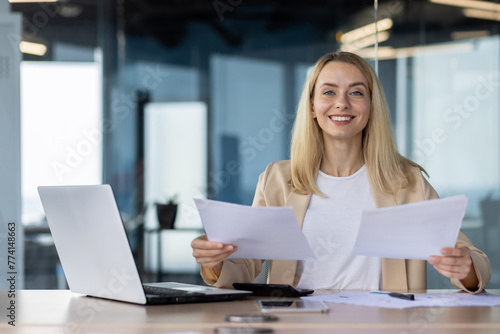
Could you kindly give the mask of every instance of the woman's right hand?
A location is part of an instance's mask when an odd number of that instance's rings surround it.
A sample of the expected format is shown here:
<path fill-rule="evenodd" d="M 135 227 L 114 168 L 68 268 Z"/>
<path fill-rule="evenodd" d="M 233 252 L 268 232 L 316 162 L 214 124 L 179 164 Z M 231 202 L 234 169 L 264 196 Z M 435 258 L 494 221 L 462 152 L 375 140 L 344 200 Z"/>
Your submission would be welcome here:
<path fill-rule="evenodd" d="M 201 236 L 196 238 L 191 242 L 191 246 L 193 250 L 193 255 L 198 263 L 203 267 L 208 268 L 220 267 L 223 260 L 236 251 L 237 247 L 231 244 L 226 245 L 220 242 L 215 242 L 209 241 L 206 235 Z"/>

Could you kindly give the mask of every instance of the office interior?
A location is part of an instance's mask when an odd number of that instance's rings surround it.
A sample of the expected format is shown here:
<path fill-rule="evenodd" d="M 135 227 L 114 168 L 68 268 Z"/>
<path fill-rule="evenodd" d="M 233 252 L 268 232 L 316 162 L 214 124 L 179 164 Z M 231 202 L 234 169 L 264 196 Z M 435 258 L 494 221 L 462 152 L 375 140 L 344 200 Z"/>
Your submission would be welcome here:
<path fill-rule="evenodd" d="M 0 87 L 2 123 L 1 188 L 2 239 L 7 238 L 7 222 L 16 222 L 16 263 L 18 289 L 67 289 L 64 277 L 36 189 L 38 185 L 111 184 L 139 267 L 144 281 L 160 279 L 200 283 L 199 268 L 191 255 L 190 240 L 204 232 L 192 199 L 198 197 L 250 205 L 259 175 L 271 161 L 289 158 L 290 132 L 303 83 L 310 67 L 323 54 L 340 49 L 355 52 L 367 59 L 377 71 L 387 96 L 399 150 L 405 156 L 421 164 L 429 174 L 429 180 L 441 197 L 465 194 L 469 200 L 462 230 L 490 257 L 493 273 L 489 288 L 500 288 L 500 34 L 500 4 L 494 1 L 402 0 L 315 0 L 311 1 L 255 0 L 108 0 L 78 0 L 27 2 L 11 0 L 0 4 L 1 35 L 0 60 Z M 176 214 L 173 228 L 160 226 L 157 211 L 158 204 L 175 203 Z M 428 266 L 428 288 L 451 288 L 450 282 Z M 7 268 L 7 258 L 0 259 L 3 268 Z"/>

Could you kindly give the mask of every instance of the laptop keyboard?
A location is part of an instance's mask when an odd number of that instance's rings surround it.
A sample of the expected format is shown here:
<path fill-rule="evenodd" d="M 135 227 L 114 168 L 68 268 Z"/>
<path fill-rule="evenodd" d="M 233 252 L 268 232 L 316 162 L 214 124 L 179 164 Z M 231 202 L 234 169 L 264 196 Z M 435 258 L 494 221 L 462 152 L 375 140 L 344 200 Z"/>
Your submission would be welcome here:
<path fill-rule="evenodd" d="M 144 289 L 144 290 L 146 294 L 151 294 L 163 296 L 169 296 L 198 295 L 204 295 L 201 293 L 174 289 L 162 287 L 150 286 L 146 286 L 145 284 Z"/>

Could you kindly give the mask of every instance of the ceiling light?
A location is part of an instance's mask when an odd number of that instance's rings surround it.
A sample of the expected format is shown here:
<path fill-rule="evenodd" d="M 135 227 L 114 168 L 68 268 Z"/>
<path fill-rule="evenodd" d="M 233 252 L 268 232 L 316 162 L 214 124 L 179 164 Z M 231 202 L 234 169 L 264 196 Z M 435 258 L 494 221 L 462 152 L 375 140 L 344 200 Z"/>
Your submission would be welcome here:
<path fill-rule="evenodd" d="M 469 39 L 480 38 L 485 37 L 490 35 L 490 32 L 487 30 L 477 30 L 473 31 L 456 31 L 451 33 L 451 38 L 454 40 L 460 40 Z"/>
<path fill-rule="evenodd" d="M 429 0 L 430 2 L 440 4 L 459 7 L 468 8 L 480 9 L 489 11 L 493 11 L 495 12 L 500 11 L 500 4 L 495 3 L 486 1 L 464 0 Z"/>
<path fill-rule="evenodd" d="M 71 5 L 67 4 L 69 5 L 64 5 L 60 6 L 58 13 L 61 16 L 67 18 L 71 18 L 78 17 L 83 11 L 83 7 L 79 5 Z"/>
<path fill-rule="evenodd" d="M 351 43 L 355 41 L 375 34 L 377 29 L 380 32 L 390 29 L 393 25 L 393 21 L 389 18 L 385 18 L 377 22 L 377 25 L 374 23 L 369 24 L 364 26 L 348 32 L 340 36 L 340 41 L 345 44 Z"/>
<path fill-rule="evenodd" d="M 389 39 L 390 35 L 389 32 L 385 31 L 378 34 L 378 39 L 376 35 L 372 35 L 361 39 L 359 39 L 351 43 L 341 45 L 341 49 L 342 51 L 346 51 L 353 52 L 357 50 L 362 49 L 368 46 L 372 45 L 376 43 L 377 39 L 379 43 L 383 42 Z"/>
<path fill-rule="evenodd" d="M 27 41 L 23 41 L 21 42 L 20 43 L 20 48 L 21 52 L 34 55 L 41 56 L 45 55 L 47 48 L 44 44 L 28 42 Z"/>
<path fill-rule="evenodd" d="M 500 21 L 500 12 L 494 12 L 482 10 L 474 9 L 464 9 L 463 12 L 464 16 L 472 18 L 484 19 L 487 20 Z"/>
<path fill-rule="evenodd" d="M 447 45 L 433 45 L 409 47 L 396 49 L 389 47 L 378 47 L 378 59 L 381 60 L 395 59 L 400 58 L 413 57 L 417 55 L 425 55 L 449 53 L 470 52 L 474 50 L 474 44 L 469 42 L 467 43 L 455 43 Z M 367 49 L 358 50 L 354 52 L 362 57 L 373 59 L 375 58 L 375 48 L 365 48 Z"/>
<path fill-rule="evenodd" d="M 381 60 L 393 59 L 397 58 L 397 49 L 387 46 L 389 47 L 380 47 L 379 46 L 377 56 L 378 54 L 378 59 Z M 364 58 L 373 59 L 375 59 L 375 48 L 366 48 L 364 49 L 355 51 L 355 53 Z"/>

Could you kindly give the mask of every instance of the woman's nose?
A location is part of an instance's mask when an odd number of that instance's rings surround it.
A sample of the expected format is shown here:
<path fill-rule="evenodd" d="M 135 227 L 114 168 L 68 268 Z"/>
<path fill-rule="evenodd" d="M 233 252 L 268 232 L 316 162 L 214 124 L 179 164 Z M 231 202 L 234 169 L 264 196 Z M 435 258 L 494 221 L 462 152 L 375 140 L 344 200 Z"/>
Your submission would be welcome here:
<path fill-rule="evenodd" d="M 335 107 L 342 110 L 349 109 L 350 107 L 350 105 L 347 99 L 345 98 L 339 97 L 337 101 L 336 102 Z"/>

